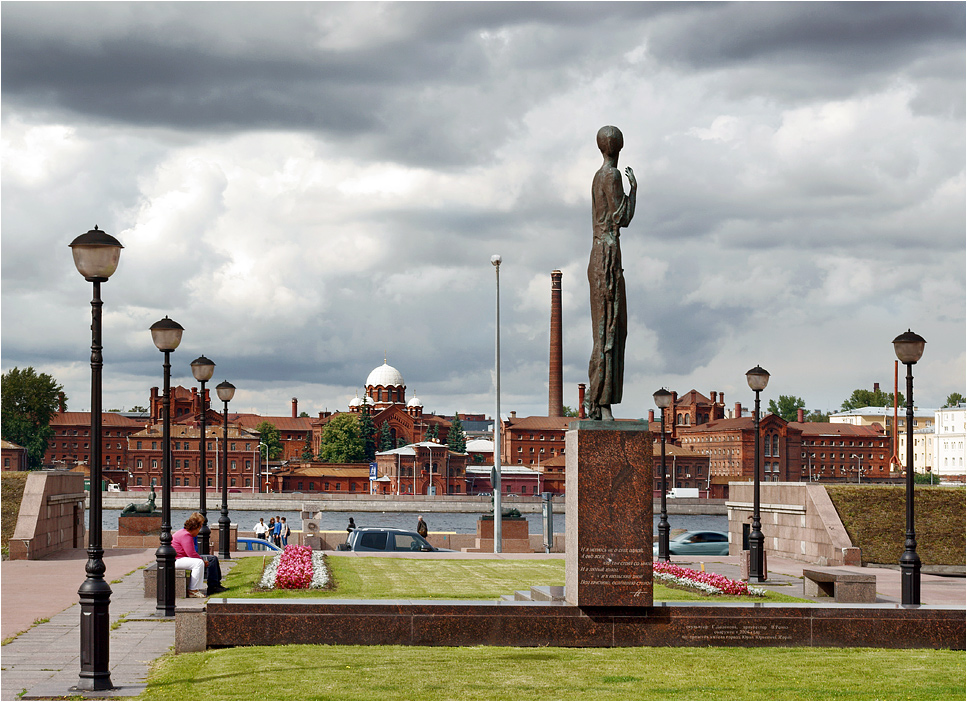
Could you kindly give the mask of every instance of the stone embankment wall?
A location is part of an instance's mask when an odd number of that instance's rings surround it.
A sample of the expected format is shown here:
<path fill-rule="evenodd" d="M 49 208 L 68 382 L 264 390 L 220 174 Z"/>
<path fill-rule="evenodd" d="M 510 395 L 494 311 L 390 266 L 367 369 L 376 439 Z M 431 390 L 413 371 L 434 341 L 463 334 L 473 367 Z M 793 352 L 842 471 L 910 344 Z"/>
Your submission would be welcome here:
<path fill-rule="evenodd" d="M 816 484 L 802 483 L 769 483 L 760 483 L 760 518 L 766 552 L 772 555 L 824 566 L 861 565 L 860 549 L 853 545 L 824 487 Z M 750 482 L 730 483 L 730 498 L 726 505 L 729 517 L 730 555 L 738 555 L 743 549 L 743 524 L 752 524 L 754 485 Z"/>
<path fill-rule="evenodd" d="M 85 546 L 84 510 L 85 506 L 84 475 L 65 471 L 36 471 L 30 473 L 25 486 L 15 530 L 9 545 L 11 560 L 36 560 L 66 548 L 81 548 Z"/>

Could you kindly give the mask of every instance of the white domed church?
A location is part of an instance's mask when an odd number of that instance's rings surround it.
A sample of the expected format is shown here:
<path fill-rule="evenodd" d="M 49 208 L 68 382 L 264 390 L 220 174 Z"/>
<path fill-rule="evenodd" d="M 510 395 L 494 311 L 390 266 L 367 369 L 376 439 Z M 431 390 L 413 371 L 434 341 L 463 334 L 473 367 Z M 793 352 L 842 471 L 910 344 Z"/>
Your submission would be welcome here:
<path fill-rule="evenodd" d="M 365 410 L 371 413 L 376 430 L 381 430 L 384 423 L 388 423 L 394 447 L 424 441 L 428 433 L 433 433 L 432 427 L 436 427 L 435 432 L 441 441 L 445 440 L 451 425 L 449 420 L 434 415 L 424 414 L 422 402 L 416 397 L 406 401 L 406 383 L 400 371 L 389 365 L 384 357 L 384 364 L 371 371 L 367 378 L 363 397 L 356 396 L 349 403 L 349 412 L 358 413 Z"/>

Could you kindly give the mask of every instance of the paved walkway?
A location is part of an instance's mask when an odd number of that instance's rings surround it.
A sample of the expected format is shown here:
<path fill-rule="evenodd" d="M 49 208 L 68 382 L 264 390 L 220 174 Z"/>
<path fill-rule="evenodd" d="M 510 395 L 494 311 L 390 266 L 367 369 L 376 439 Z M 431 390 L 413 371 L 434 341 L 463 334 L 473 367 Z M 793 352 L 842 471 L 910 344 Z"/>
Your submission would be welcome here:
<path fill-rule="evenodd" d="M 25 631 L 0 649 L 0 700 L 49 699 L 78 694 L 70 689 L 78 683 L 79 669 L 80 608 L 77 602 L 77 590 L 85 578 L 86 551 L 76 548 L 40 561 L 3 561 L 2 566 L 2 630 L 4 638 Z M 143 577 L 139 567 L 155 561 L 154 550 L 110 549 L 105 552 L 106 576 L 113 590 L 110 609 L 112 623 L 124 618 L 120 626 L 111 631 L 110 658 L 112 682 L 118 688 L 100 693 L 84 693 L 84 697 L 130 697 L 142 693 L 151 663 L 174 647 L 174 619 L 155 617 L 155 600 L 143 598 Z M 965 606 L 965 578 L 925 575 L 921 579 L 921 598 L 924 604 Z M 810 565 L 791 560 L 768 558 L 769 581 L 761 586 L 803 598 L 802 570 Z M 844 567 L 840 570 L 877 574 L 877 602 L 900 603 L 900 574 L 898 570 Z M 443 553 L 412 555 L 423 558 L 500 559 L 562 559 L 564 554 L 487 554 Z M 738 579 L 740 569 L 738 556 L 712 556 L 704 559 L 705 570 Z M 698 570 L 701 562 L 693 557 L 673 557 L 672 561 Z M 34 620 L 48 618 L 47 622 L 31 627 Z M 338 556 L 358 555 L 344 552 L 332 552 Z"/>

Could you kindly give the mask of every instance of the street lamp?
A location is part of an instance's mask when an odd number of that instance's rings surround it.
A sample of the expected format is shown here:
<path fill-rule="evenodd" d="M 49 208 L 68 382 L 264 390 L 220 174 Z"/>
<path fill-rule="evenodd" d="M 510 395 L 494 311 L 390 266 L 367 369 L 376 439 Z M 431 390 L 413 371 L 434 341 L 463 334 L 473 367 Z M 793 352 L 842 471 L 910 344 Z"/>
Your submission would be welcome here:
<path fill-rule="evenodd" d="M 749 537 L 750 553 L 749 581 L 766 582 L 766 577 L 764 570 L 764 537 L 761 530 L 760 507 L 760 431 L 759 427 L 760 413 L 760 393 L 767 385 L 770 375 L 765 369 L 758 365 L 746 373 L 748 386 L 755 392 L 754 425 L 755 444 L 754 449 L 754 499 L 752 529 Z"/>
<path fill-rule="evenodd" d="M 102 303 L 99 287 L 116 271 L 122 246 L 119 241 L 96 227 L 78 237 L 70 244 L 76 269 L 93 287 L 92 312 L 91 379 L 91 446 L 89 544 L 85 579 L 78 591 L 81 614 L 80 631 L 81 635 L 80 650 L 81 667 L 77 688 L 81 690 L 105 690 L 113 688 L 109 670 L 110 652 L 110 619 L 109 608 L 112 591 L 104 576 L 106 568 L 103 561 L 101 473 L 102 449 Z"/>
<path fill-rule="evenodd" d="M 216 387 L 217 397 L 224 402 L 223 426 L 222 496 L 221 513 L 219 519 L 219 558 L 224 561 L 230 559 L 229 545 L 230 533 L 230 521 L 228 513 L 228 405 L 235 393 L 235 386 L 225 380 Z"/>
<path fill-rule="evenodd" d="M 163 433 L 162 442 L 163 459 L 162 464 L 162 521 L 159 547 L 156 552 L 157 566 L 157 595 L 156 614 L 160 616 L 173 617 L 175 613 L 175 568 L 176 552 L 172 544 L 170 503 L 172 479 L 170 437 L 170 354 L 179 346 L 184 329 L 181 325 L 167 317 L 150 326 L 153 343 L 164 355 Z"/>
<path fill-rule="evenodd" d="M 921 561 L 916 551 L 917 544 L 914 526 L 914 463 L 913 424 L 914 420 L 913 381 L 912 366 L 918 362 L 924 351 L 925 339 L 909 330 L 896 337 L 893 342 L 897 358 L 907 366 L 907 411 L 906 415 L 907 443 L 906 487 L 906 529 L 904 551 L 900 558 L 899 564 L 901 568 L 901 604 L 906 605 L 920 605 L 920 579 Z"/>
<path fill-rule="evenodd" d="M 500 443 L 501 422 L 500 417 L 500 338 L 499 271 L 502 260 L 500 254 L 491 256 L 491 262 L 495 269 L 496 279 L 495 367 L 495 394 L 496 400 L 494 430 L 494 468 L 492 489 L 494 498 L 494 553 L 500 553 L 502 548 L 501 468 Z"/>
<path fill-rule="evenodd" d="M 859 454 L 851 454 L 851 458 L 857 458 L 857 467 L 858 481 L 857 479 L 858 484 L 861 484 L 861 479 L 862 469 L 861 460 L 862 456 Z"/>
<path fill-rule="evenodd" d="M 665 421 L 665 409 L 671 405 L 672 395 L 667 389 L 662 388 L 653 395 L 656 406 L 660 408 L 661 478 L 661 509 L 658 530 L 659 541 L 658 546 L 658 561 L 670 561 L 669 544 L 670 526 L 667 519 L 666 495 L 667 491 L 666 456 Z"/>
<path fill-rule="evenodd" d="M 207 517 L 207 455 L 206 451 L 207 439 L 207 399 L 205 383 L 211 379 L 216 364 L 209 359 L 202 355 L 191 363 L 191 367 L 194 378 L 200 382 L 201 388 L 202 408 L 200 434 L 200 461 L 199 502 L 200 512 L 204 519 L 199 535 L 200 555 L 210 555 L 210 528 Z"/>

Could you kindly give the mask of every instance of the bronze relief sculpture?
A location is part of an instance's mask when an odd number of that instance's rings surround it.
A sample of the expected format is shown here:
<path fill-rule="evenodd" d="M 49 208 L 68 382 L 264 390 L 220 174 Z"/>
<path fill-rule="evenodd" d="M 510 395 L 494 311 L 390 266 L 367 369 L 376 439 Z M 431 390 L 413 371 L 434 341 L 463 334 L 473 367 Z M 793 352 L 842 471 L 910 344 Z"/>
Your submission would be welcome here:
<path fill-rule="evenodd" d="M 630 184 L 630 192 L 625 195 L 617 158 L 623 145 L 623 134 L 615 126 L 604 126 L 597 132 L 597 144 L 604 158 L 601 168 L 595 173 L 592 186 L 593 241 L 588 270 L 593 337 L 593 348 L 589 364 L 589 390 L 585 401 L 590 419 L 613 420 L 611 405 L 620 403 L 622 396 L 627 320 L 626 297 L 619 238 L 620 228 L 628 226 L 634 216 L 637 184 L 631 167 L 624 169 Z"/>

